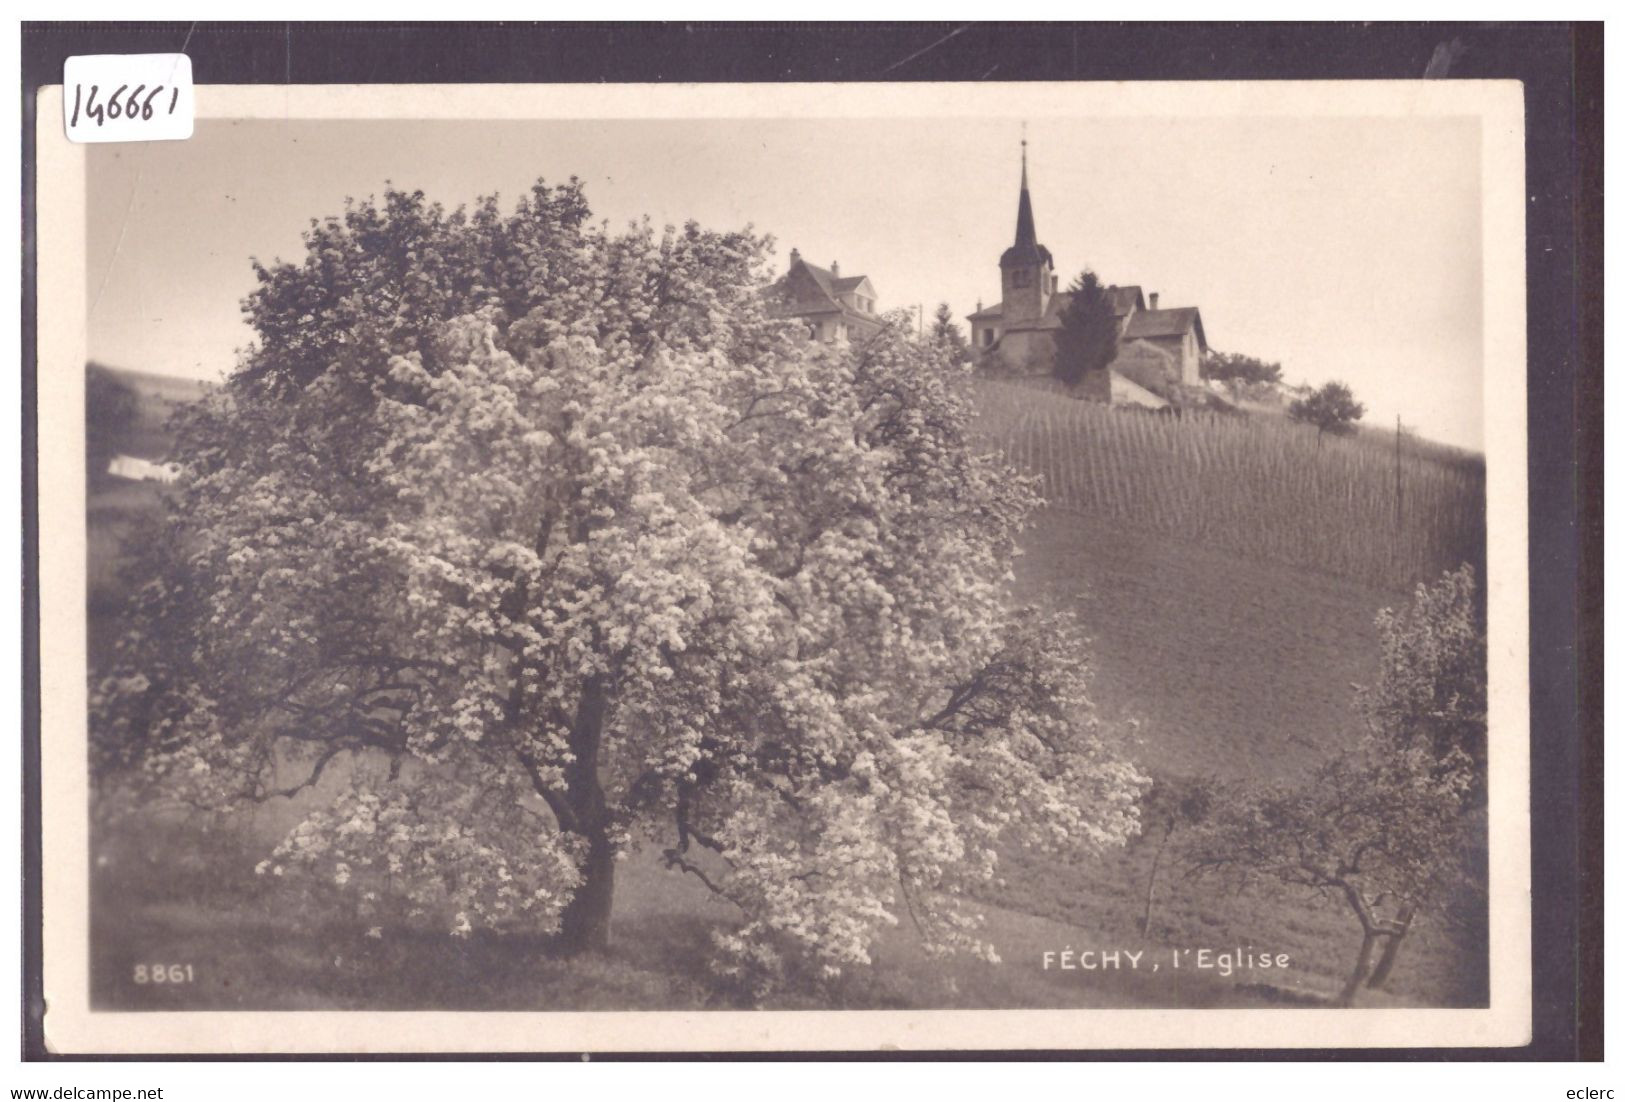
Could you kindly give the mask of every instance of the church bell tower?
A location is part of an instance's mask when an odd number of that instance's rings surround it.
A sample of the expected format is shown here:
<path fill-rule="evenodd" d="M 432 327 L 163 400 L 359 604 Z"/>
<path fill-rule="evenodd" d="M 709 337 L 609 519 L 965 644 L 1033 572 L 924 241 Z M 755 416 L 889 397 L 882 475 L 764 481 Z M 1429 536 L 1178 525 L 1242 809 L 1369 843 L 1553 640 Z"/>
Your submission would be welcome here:
<path fill-rule="evenodd" d="M 1044 316 L 1055 288 L 1052 257 L 1047 248 L 1037 242 L 1032 205 L 1029 191 L 1026 157 L 1026 141 L 1023 137 L 1021 182 L 1014 244 L 1002 254 L 1000 262 L 1003 299 L 1003 317 L 1005 326 L 1036 321 Z"/>

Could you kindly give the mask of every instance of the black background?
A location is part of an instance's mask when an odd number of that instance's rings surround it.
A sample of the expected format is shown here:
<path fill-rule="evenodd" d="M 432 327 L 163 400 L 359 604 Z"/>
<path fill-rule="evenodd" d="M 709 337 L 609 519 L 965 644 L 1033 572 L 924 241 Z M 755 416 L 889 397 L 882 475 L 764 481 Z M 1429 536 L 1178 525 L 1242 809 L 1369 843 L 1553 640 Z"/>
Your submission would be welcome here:
<path fill-rule="evenodd" d="M 1598 1059 L 1602 1056 L 1602 33 L 1600 24 L 1019 24 L 979 23 L 508 24 L 36 23 L 22 26 L 24 523 L 24 1056 L 46 1060 L 41 1034 L 39 848 L 39 705 L 35 424 L 34 99 L 39 85 L 60 83 L 65 58 L 88 53 L 186 52 L 197 84 L 928 81 L 1388 79 L 1421 77 L 1441 43 L 1458 42 L 1446 79 L 1514 78 L 1524 82 L 1526 108 L 1529 475 L 1531 655 L 1534 1042 L 1520 1049 L 1165 1052 L 1160 1059 Z M 1011 1053 L 1008 1058 L 1144 1059 L 1147 1053 Z"/>

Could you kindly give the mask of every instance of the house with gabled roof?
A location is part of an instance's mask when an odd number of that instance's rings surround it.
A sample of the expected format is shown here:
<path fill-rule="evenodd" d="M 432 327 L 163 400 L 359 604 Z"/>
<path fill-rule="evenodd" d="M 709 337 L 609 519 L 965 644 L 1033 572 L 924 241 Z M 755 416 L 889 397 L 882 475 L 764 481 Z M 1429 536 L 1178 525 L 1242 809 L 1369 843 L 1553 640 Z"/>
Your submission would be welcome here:
<path fill-rule="evenodd" d="M 805 325 L 811 339 L 826 342 L 863 340 L 879 331 L 883 324 L 877 313 L 877 292 L 867 276 L 842 276 L 838 260 L 826 269 L 807 262 L 796 249 L 791 249 L 789 270 L 769 288 L 770 309 L 775 316 L 796 319 Z"/>
<path fill-rule="evenodd" d="M 1061 317 L 1072 297 L 1060 288 L 1051 253 L 1037 238 L 1023 141 L 1021 182 L 1014 244 L 1000 256 L 1002 301 L 968 315 L 977 364 L 986 369 L 1018 374 L 1049 374 L 1055 370 L 1055 332 L 1062 327 Z M 1138 285 L 1107 287 L 1120 328 L 1117 359 L 1106 369 L 1115 377 L 1083 381 L 1080 392 L 1103 401 L 1138 401 L 1144 404 L 1164 404 L 1146 390 L 1145 383 L 1159 377 L 1194 386 L 1200 384 L 1200 361 L 1208 346 L 1198 307 L 1159 308 L 1158 293 L 1145 294 Z"/>

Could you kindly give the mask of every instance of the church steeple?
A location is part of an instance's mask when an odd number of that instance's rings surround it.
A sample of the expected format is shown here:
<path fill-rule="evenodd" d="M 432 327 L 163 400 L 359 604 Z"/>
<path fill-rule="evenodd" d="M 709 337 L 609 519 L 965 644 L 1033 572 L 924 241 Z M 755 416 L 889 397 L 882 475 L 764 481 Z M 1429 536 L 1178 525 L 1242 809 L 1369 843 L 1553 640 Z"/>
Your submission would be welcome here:
<path fill-rule="evenodd" d="M 1025 137 L 1022 141 L 1021 168 L 1021 180 L 1015 241 L 1015 248 L 1035 249 L 1037 244 L 1034 220 L 1028 182 L 1026 143 Z"/>
<path fill-rule="evenodd" d="M 1001 256 L 1000 267 L 1006 270 L 1019 267 L 1034 268 L 1053 264 L 1049 251 L 1037 241 L 1031 196 L 1029 191 L 1026 141 L 1023 137 L 1021 160 L 1021 181 L 1018 204 L 1018 211 L 1014 244 Z"/>
<path fill-rule="evenodd" d="M 1021 158 L 1021 180 L 1015 238 L 1013 245 L 1002 254 L 1000 261 L 1004 299 L 1004 316 L 1007 322 L 1034 321 L 1044 316 L 1054 291 L 1053 260 L 1047 248 L 1038 242 L 1029 187 L 1026 140 L 1023 136 Z"/>

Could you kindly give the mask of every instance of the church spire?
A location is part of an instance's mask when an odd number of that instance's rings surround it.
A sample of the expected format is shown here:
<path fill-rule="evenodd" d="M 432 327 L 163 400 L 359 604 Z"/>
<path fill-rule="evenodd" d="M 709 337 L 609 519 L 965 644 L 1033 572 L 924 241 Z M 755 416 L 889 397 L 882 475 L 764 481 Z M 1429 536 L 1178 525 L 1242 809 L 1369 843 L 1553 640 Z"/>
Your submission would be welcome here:
<path fill-rule="evenodd" d="M 1033 249 L 1037 244 L 1035 226 L 1028 184 L 1027 157 L 1027 141 L 1023 136 L 1021 159 L 1021 180 L 1016 231 L 1014 246 L 1019 249 Z"/>
<path fill-rule="evenodd" d="M 1027 141 L 1023 135 L 1021 157 L 1022 167 L 1015 240 L 1013 245 L 1001 256 L 1000 268 L 1029 267 L 1052 264 L 1052 259 L 1047 249 L 1038 242 L 1028 182 L 1027 155 Z"/>

